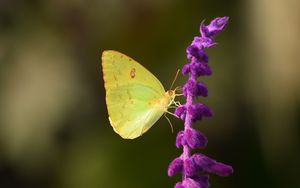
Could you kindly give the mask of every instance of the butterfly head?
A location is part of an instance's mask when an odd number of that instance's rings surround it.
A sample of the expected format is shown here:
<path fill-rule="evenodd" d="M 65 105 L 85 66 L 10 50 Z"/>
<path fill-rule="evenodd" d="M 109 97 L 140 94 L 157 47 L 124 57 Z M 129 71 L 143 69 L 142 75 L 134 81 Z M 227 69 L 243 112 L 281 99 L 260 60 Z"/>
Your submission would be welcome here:
<path fill-rule="evenodd" d="M 170 101 L 174 100 L 175 96 L 176 95 L 175 90 L 168 90 L 168 92 L 167 90 L 165 94 L 170 100 Z"/>
<path fill-rule="evenodd" d="M 178 88 L 177 86 L 174 90 L 170 90 L 166 91 L 166 92 L 165 94 L 168 100 L 168 106 L 169 106 L 175 102 L 175 97 L 180 95 L 181 94 L 176 94 L 177 91 L 182 89 L 181 88 L 180 85 Z"/>

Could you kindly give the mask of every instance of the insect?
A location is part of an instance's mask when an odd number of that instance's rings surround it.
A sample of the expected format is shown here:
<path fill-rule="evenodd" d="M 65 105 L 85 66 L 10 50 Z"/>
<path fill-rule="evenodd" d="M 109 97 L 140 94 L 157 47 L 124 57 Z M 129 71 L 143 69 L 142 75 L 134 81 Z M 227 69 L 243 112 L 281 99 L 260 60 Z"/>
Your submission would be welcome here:
<path fill-rule="evenodd" d="M 114 131 L 119 134 L 122 138 L 129 139 L 133 139 L 140 136 L 152 127 L 155 122 L 165 113 L 173 114 L 167 109 L 173 105 L 179 106 L 178 102 L 174 101 L 175 97 L 181 94 L 176 94 L 176 89 L 166 91 L 160 81 L 150 72 L 135 60 L 119 52 L 111 50 L 103 51 L 102 58 L 102 65 L 104 82 L 106 93 L 106 102 L 110 123 Z"/>

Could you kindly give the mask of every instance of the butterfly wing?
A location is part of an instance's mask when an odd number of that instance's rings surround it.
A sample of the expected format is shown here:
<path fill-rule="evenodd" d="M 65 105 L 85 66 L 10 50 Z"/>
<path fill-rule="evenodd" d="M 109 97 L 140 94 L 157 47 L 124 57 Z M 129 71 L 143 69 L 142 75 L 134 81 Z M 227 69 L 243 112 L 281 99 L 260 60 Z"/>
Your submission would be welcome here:
<path fill-rule="evenodd" d="M 109 115 L 109 119 L 114 131 L 124 138 L 132 139 L 142 135 L 145 132 L 161 117 L 164 112 L 164 109 L 150 102 L 163 97 L 165 92 L 164 88 L 158 79 L 144 67 L 124 54 L 111 50 L 109 51 L 104 51 L 102 55 L 102 59 L 103 75 L 105 83 L 106 95 L 106 102 Z"/>

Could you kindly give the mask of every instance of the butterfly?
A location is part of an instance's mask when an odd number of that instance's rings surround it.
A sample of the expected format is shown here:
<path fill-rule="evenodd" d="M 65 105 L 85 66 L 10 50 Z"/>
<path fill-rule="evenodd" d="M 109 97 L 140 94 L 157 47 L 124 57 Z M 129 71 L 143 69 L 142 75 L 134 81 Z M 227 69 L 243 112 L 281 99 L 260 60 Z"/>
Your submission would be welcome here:
<path fill-rule="evenodd" d="M 166 91 L 160 81 L 149 71 L 135 60 L 119 52 L 111 50 L 107 50 L 102 53 L 102 67 L 104 83 L 106 94 L 106 104 L 109 117 L 109 121 L 115 132 L 125 139 L 133 139 L 138 137 L 150 129 L 161 116 L 166 113 L 172 113 L 167 111 L 169 107 L 174 104 L 178 107 L 178 102 L 174 101 L 175 97 L 181 94 L 176 94 L 177 87 L 176 89 Z"/>

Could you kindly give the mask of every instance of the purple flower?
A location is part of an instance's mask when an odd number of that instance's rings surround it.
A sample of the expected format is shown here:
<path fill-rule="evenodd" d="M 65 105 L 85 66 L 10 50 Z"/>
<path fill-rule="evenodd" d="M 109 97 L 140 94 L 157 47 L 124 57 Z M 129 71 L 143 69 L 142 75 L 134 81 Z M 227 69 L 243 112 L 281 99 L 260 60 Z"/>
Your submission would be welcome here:
<path fill-rule="evenodd" d="M 190 176 L 195 176 L 197 174 L 198 170 L 197 166 L 191 158 L 187 158 L 189 159 L 184 160 L 184 171 L 185 175 L 189 176 L 192 177 Z"/>
<path fill-rule="evenodd" d="M 183 146 L 184 145 L 186 145 L 186 143 L 184 135 L 184 131 L 179 131 L 181 132 L 178 132 L 176 139 L 176 147 L 179 148 Z"/>
<path fill-rule="evenodd" d="M 208 64 L 208 56 L 204 49 L 213 47 L 217 44 L 214 39 L 215 35 L 224 29 L 228 21 L 228 17 L 215 18 L 210 24 L 206 26 L 203 21 L 200 26 L 200 30 L 201 36 L 196 36 L 189 47 L 186 48 L 187 58 L 192 62 L 183 66 L 182 73 L 185 75 L 189 75 L 189 79 L 183 87 L 183 94 L 186 98 L 186 103 L 177 107 L 175 111 L 175 115 L 184 121 L 184 130 L 178 132 L 176 139 L 176 148 L 183 148 L 183 152 L 181 156 L 173 160 L 170 164 L 168 170 L 168 175 L 171 176 L 181 172 L 183 175 L 183 181 L 176 183 L 175 188 L 209 188 L 209 176 L 205 174 L 213 173 L 222 176 L 227 176 L 233 173 L 233 168 L 230 166 L 216 161 L 202 154 L 198 153 L 191 155 L 191 150 L 198 148 L 205 148 L 208 141 L 206 136 L 199 131 L 193 128 L 193 123 L 203 119 L 203 117 L 210 117 L 214 114 L 209 107 L 201 103 L 196 102 L 197 97 L 201 96 L 204 97 L 208 96 L 208 87 L 202 82 L 197 81 L 199 76 L 208 76 L 212 74 L 212 70 Z"/>
<path fill-rule="evenodd" d="M 208 64 L 204 63 L 199 63 L 197 59 L 193 57 L 191 65 L 190 63 L 189 66 L 190 64 L 190 72 L 193 77 L 206 76 L 210 76 L 212 73 L 212 71 Z"/>
<path fill-rule="evenodd" d="M 199 131 L 195 129 L 191 128 L 187 129 L 188 130 L 178 132 L 176 139 L 176 147 L 179 148 L 186 145 L 193 149 L 199 148 L 203 148 L 206 147 L 208 141 L 207 140 L 206 136 Z"/>
<path fill-rule="evenodd" d="M 175 115 L 184 121 L 186 116 L 186 107 L 184 105 L 180 105 L 180 106 L 176 108 L 175 113 Z"/>
<path fill-rule="evenodd" d="M 191 158 L 197 166 L 203 169 L 203 171 L 216 174 L 220 176 L 227 176 L 233 173 L 233 168 L 230 166 L 216 161 L 202 154 L 194 154 Z"/>
<path fill-rule="evenodd" d="M 208 176 L 201 176 L 197 177 L 191 178 L 186 178 L 183 182 L 182 184 L 186 187 L 184 188 L 207 188 L 209 187 Z"/>
<path fill-rule="evenodd" d="M 186 50 L 188 60 L 189 59 L 193 58 L 192 57 L 196 58 L 199 62 L 207 63 L 208 61 L 208 56 L 203 49 L 202 49 L 195 45 L 193 45 L 189 46 Z"/>
<path fill-rule="evenodd" d="M 187 144 L 190 148 L 194 149 L 198 148 L 202 148 L 206 147 L 208 141 L 205 135 L 195 129 L 189 128 L 190 129 L 186 129 L 185 132 L 184 137 Z"/>
<path fill-rule="evenodd" d="M 206 48 L 210 48 L 216 45 L 217 43 L 212 39 L 208 37 L 200 37 L 196 36 L 193 41 L 192 44 L 193 45 L 199 48 L 200 49 Z"/>
<path fill-rule="evenodd" d="M 185 186 L 180 182 L 176 183 L 176 184 L 174 188 L 185 188 Z"/>
<path fill-rule="evenodd" d="M 180 173 L 183 169 L 183 160 L 179 157 L 175 159 L 170 163 L 168 170 L 168 176 L 174 176 L 175 174 Z"/>
<path fill-rule="evenodd" d="M 203 63 L 199 62 L 196 58 L 192 57 L 191 62 L 192 60 L 192 63 L 184 65 L 182 72 L 184 75 L 189 74 L 193 77 L 206 76 L 210 76 L 212 74 L 212 70 L 211 69 L 207 63 Z"/>
<path fill-rule="evenodd" d="M 191 79 L 184 85 L 183 89 L 183 93 L 185 96 L 189 95 L 194 97 L 198 96 L 202 96 L 204 97 L 208 96 L 208 90 L 207 86 L 203 83 L 201 82 L 197 82 L 199 81 Z"/>
<path fill-rule="evenodd" d="M 201 187 L 205 188 L 209 187 L 209 176 L 197 176 L 199 177 L 194 177 L 194 180 L 198 182 L 201 186 Z"/>
<path fill-rule="evenodd" d="M 191 115 L 192 118 L 191 118 L 193 122 L 194 122 L 198 121 L 202 119 L 202 117 L 210 117 L 214 114 L 213 113 L 209 107 L 201 103 L 196 104 L 191 105 L 187 108 L 187 112 Z"/>
<path fill-rule="evenodd" d="M 185 75 L 190 73 L 191 71 L 191 65 L 189 64 L 187 64 L 183 66 L 182 70 L 182 74 Z"/>
<path fill-rule="evenodd" d="M 204 21 L 201 23 L 200 28 L 200 32 L 203 38 L 204 37 L 213 37 L 217 34 L 221 32 L 226 26 L 228 22 L 229 18 L 230 17 L 219 17 L 215 19 L 207 26 L 204 25 Z"/>

